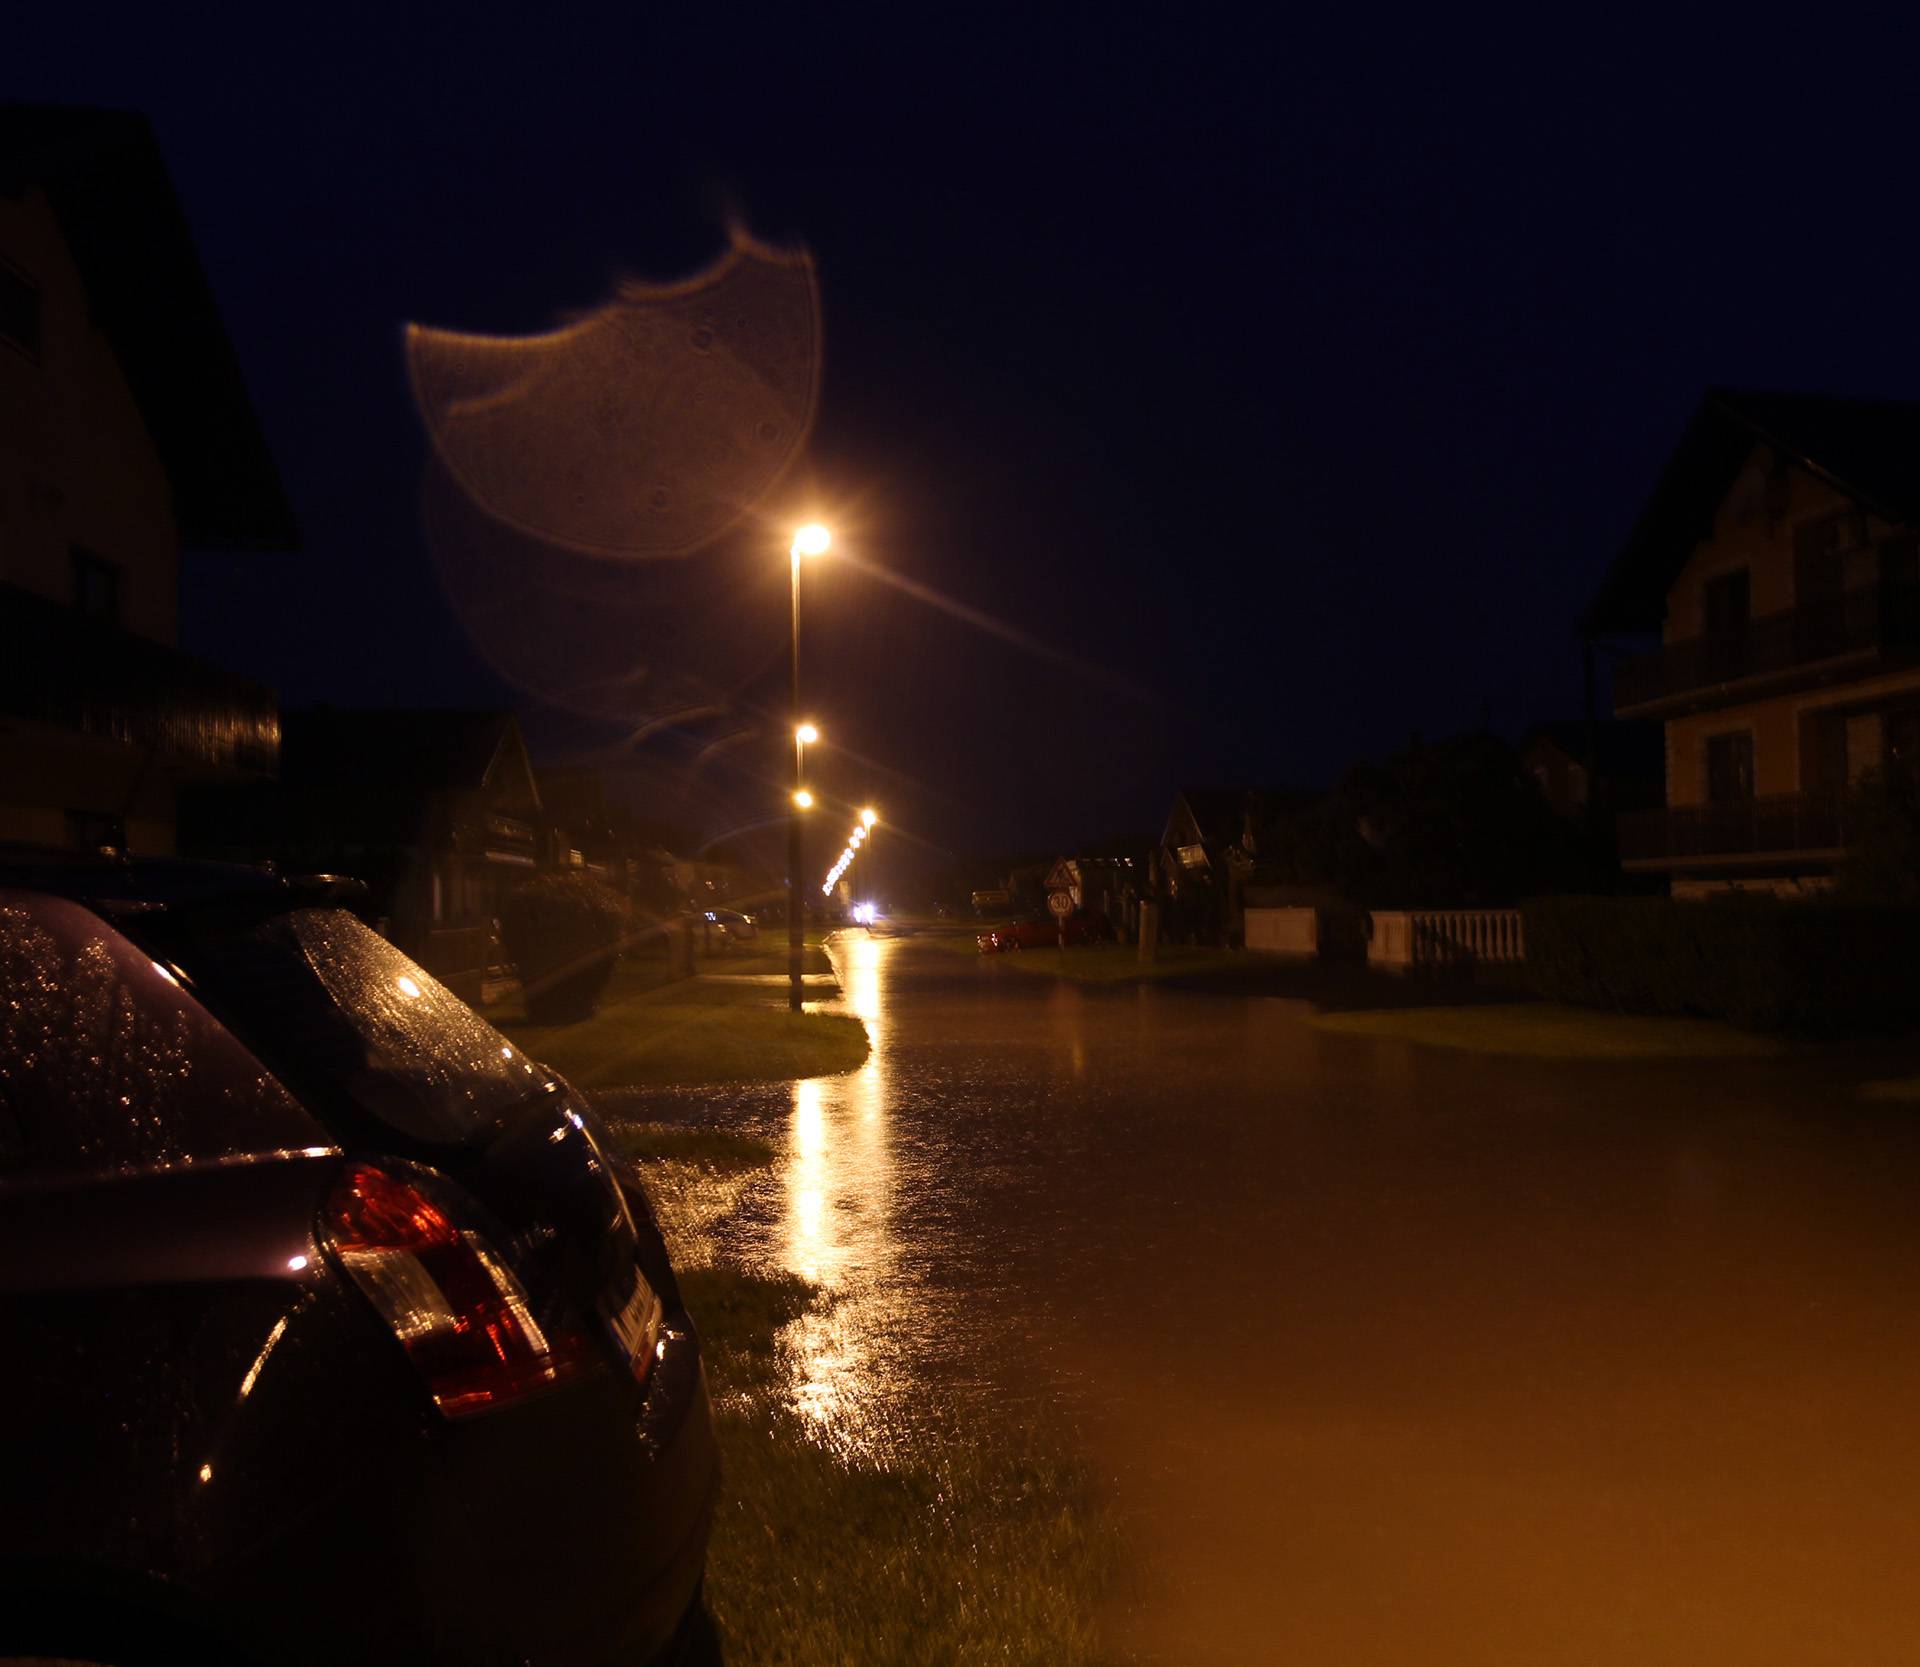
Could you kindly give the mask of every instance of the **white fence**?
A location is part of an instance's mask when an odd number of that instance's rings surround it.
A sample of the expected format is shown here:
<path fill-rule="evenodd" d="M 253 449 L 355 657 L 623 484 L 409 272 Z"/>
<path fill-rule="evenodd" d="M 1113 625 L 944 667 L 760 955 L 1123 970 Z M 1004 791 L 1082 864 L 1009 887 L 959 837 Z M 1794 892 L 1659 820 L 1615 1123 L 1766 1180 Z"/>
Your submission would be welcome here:
<path fill-rule="evenodd" d="M 1249 951 L 1313 958 L 1320 954 L 1319 911 L 1312 907 L 1249 907 L 1244 910 L 1244 946 Z"/>
<path fill-rule="evenodd" d="M 1376 911 L 1371 915 L 1372 933 L 1368 948 L 1368 963 L 1379 970 L 1398 972 L 1475 963 L 1518 963 L 1526 959 L 1522 919 L 1518 909 L 1410 911 Z"/>

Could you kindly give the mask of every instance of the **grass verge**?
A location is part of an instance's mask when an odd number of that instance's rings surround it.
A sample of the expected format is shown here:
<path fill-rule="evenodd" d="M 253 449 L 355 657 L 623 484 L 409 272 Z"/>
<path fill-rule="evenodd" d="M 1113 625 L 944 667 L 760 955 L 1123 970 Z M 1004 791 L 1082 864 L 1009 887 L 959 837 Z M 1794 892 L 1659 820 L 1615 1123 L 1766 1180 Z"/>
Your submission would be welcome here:
<path fill-rule="evenodd" d="M 540 1026 L 508 1012 L 492 1018 L 524 1052 L 554 1068 L 583 1090 L 739 1081 L 766 1081 L 835 1074 L 859 1068 L 869 1052 L 866 1032 L 859 1020 L 848 1015 L 789 1012 L 784 987 L 698 978 L 660 985 L 650 963 L 623 963 L 594 1017 L 574 1024 Z"/>
<path fill-rule="evenodd" d="M 1859 1097 L 1871 1101 L 1898 1102 L 1920 1102 L 1920 1075 L 1910 1077 L 1876 1080 L 1863 1083 L 1858 1090 Z"/>
<path fill-rule="evenodd" d="M 1219 948 L 1177 945 L 1161 946 L 1154 962 L 1141 964 L 1135 945 L 1108 943 L 1057 949 L 1027 949 L 985 957 L 1019 967 L 1023 971 L 1041 973 L 1085 983 L 1137 983 L 1204 977 L 1210 980 L 1238 974 L 1260 976 L 1269 970 L 1267 962 L 1246 953 Z"/>
<path fill-rule="evenodd" d="M 1783 1043 L 1709 1020 L 1621 1015 L 1539 1002 L 1316 1013 L 1307 1021 L 1317 1029 L 1345 1035 L 1412 1042 L 1424 1046 L 1513 1057 L 1590 1061 L 1645 1061 L 1776 1056 L 1785 1051 Z"/>
<path fill-rule="evenodd" d="M 623 1124 L 613 1126 L 614 1142 L 620 1153 L 642 1164 L 673 1162 L 719 1171 L 734 1171 L 768 1165 L 777 1157 L 777 1147 L 760 1137 L 710 1127 L 652 1124 Z"/>
<path fill-rule="evenodd" d="M 719 949 L 695 956 L 699 972 L 723 975 L 785 975 L 788 971 L 788 953 L 784 940 L 774 947 L 763 940 L 753 945 Z M 809 975 L 830 975 L 834 972 L 831 961 L 822 945 L 809 942 L 803 949 L 802 973 Z"/>
<path fill-rule="evenodd" d="M 1119 1568 L 1119 1533 L 1085 1466 L 1066 1447 L 1016 1420 L 920 1440 L 907 1460 L 882 1467 L 830 1450 L 796 1409 L 778 1339 L 782 1328 L 832 1299 L 802 1279 L 707 1265 L 681 1269 L 680 1286 L 701 1331 L 724 1466 L 705 1589 L 730 1667 L 842 1667 L 894 1661 L 944 1667 L 987 1661 L 1089 1667 L 1106 1660 L 1093 1620 Z M 622 1138 L 653 1140 L 673 1131 L 627 1129 Z"/>

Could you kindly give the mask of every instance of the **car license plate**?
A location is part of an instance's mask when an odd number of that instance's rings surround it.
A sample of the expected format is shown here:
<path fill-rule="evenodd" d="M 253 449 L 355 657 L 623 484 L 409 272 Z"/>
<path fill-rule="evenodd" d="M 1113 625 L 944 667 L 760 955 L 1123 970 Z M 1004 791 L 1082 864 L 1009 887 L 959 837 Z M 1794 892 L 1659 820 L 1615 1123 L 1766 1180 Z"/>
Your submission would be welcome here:
<path fill-rule="evenodd" d="M 634 1271 L 632 1289 L 622 1306 L 607 1317 L 608 1327 L 616 1345 L 627 1359 L 636 1378 L 644 1379 L 651 1366 L 662 1320 L 662 1309 L 659 1299 L 636 1267 Z"/>

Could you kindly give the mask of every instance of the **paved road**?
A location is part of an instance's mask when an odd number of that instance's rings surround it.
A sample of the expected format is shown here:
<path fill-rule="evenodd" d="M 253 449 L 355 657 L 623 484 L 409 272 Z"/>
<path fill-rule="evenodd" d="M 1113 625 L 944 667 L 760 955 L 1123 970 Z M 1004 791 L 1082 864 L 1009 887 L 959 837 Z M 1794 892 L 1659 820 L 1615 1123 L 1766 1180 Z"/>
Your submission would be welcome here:
<path fill-rule="evenodd" d="M 1855 1101 L 1820 1063 L 1566 1068 L 1434 1052 L 1316 1032 L 1298 1003 L 1272 998 L 1078 987 L 913 944 L 847 935 L 834 947 L 847 1005 L 870 1025 L 875 1052 L 859 1074 L 725 1099 L 726 1112 L 774 1131 L 785 1151 L 778 1175 L 741 1231 L 747 1249 L 827 1283 L 842 1298 L 793 1351 L 796 1393 L 832 1441 L 882 1457 L 927 1417 L 1018 1416 L 1037 1398 L 1075 1421 L 1130 1524 L 1141 1575 L 1110 1619 L 1153 1660 L 1171 1663 L 1793 1663 L 1911 1663 L 1920 1653 L 1920 1117 Z"/>

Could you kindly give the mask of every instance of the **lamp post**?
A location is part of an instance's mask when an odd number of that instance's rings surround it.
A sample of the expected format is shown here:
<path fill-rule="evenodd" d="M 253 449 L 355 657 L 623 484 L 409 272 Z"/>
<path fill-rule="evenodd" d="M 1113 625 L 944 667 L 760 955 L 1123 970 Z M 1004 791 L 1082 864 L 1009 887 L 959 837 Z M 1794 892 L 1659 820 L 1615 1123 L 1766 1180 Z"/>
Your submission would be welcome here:
<path fill-rule="evenodd" d="M 804 557 L 824 554 L 832 542 L 827 528 L 812 523 L 797 529 L 791 547 L 791 699 L 794 724 L 794 753 L 788 848 L 789 927 L 789 1006 L 796 1013 L 803 1010 L 804 906 L 801 880 L 803 856 L 802 817 L 813 801 L 804 784 L 804 746 L 818 739 L 818 729 L 801 719 L 800 686 L 800 575 Z"/>

